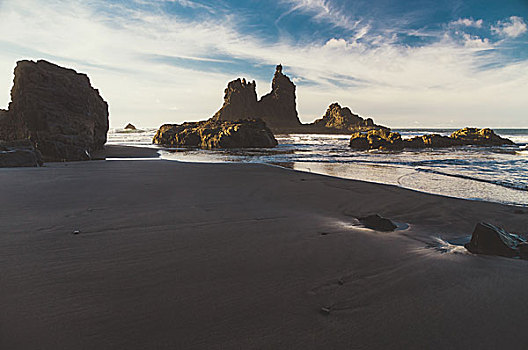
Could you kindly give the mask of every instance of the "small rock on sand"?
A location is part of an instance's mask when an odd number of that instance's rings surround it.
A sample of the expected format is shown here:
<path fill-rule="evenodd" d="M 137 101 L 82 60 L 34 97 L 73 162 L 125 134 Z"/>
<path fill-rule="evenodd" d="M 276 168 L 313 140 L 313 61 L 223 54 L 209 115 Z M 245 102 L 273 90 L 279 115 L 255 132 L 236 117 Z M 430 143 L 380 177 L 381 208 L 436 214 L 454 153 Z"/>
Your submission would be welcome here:
<path fill-rule="evenodd" d="M 357 218 L 365 227 L 378 231 L 383 231 L 385 232 L 394 231 L 397 227 L 390 219 L 384 218 L 377 214 L 375 214 L 364 217 Z"/>

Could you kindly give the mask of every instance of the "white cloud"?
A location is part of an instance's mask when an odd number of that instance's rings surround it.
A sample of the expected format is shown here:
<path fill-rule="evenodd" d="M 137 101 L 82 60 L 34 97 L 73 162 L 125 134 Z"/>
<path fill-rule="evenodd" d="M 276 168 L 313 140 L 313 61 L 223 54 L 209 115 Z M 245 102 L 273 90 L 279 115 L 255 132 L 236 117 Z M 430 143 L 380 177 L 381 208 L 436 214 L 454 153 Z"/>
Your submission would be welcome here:
<path fill-rule="evenodd" d="M 291 13 L 295 11 L 301 11 L 314 14 L 313 19 L 331 24 L 331 25 L 348 30 L 355 30 L 362 20 L 356 20 L 346 15 L 339 9 L 333 6 L 330 1 L 326 0 L 280 0 L 280 2 L 293 6 L 284 16 Z"/>
<path fill-rule="evenodd" d="M 187 0 L 133 0 L 136 4 L 151 5 L 157 3 L 176 3 L 182 6 L 197 9 L 204 9 L 211 10 L 211 8 L 210 7 L 195 1 Z"/>
<path fill-rule="evenodd" d="M 482 49 L 489 49 L 493 48 L 493 45 L 491 45 L 489 40 L 490 39 L 486 38 L 483 39 L 478 36 L 475 36 L 465 33 L 463 35 L 464 42 L 464 46 L 469 48 Z"/>
<path fill-rule="evenodd" d="M 451 25 L 458 26 L 464 26 L 469 27 L 482 28 L 483 21 L 482 19 L 476 20 L 475 20 L 472 18 L 459 18 L 458 20 L 450 22 Z"/>
<path fill-rule="evenodd" d="M 508 37 L 515 38 L 528 31 L 527 25 L 521 17 L 515 16 L 511 16 L 508 21 L 498 21 L 496 25 L 491 27 L 492 32 L 496 34 Z"/>
<path fill-rule="evenodd" d="M 12 79 L 11 73 L 16 60 L 45 58 L 86 73 L 110 105 L 112 126 L 122 126 L 129 122 L 141 127 L 208 118 L 221 106 L 226 83 L 238 76 L 255 79 L 242 70 L 236 75 L 202 71 L 149 58 L 156 55 L 196 61 L 202 64 L 225 62 L 224 57 L 265 65 L 284 64 L 286 73 L 299 83 L 297 90 L 299 112 L 302 120 L 308 122 L 322 115 L 329 103 L 337 101 L 364 115 L 372 117 L 380 123 L 392 126 L 412 125 L 416 119 L 423 120 L 423 125 L 442 126 L 452 119 L 460 125 L 513 126 L 526 125 L 528 78 L 528 62 L 523 62 L 481 70 L 479 66 L 496 63 L 498 58 L 492 54 L 474 56 L 475 51 L 485 48 L 489 40 L 469 36 L 462 42 L 447 35 L 433 44 L 417 47 L 396 45 L 392 36 L 369 35 L 369 28 L 359 29 L 348 38 L 334 38 L 322 44 L 298 45 L 286 41 L 270 42 L 237 31 L 236 17 L 222 16 L 215 20 L 192 22 L 186 19 L 157 12 L 147 13 L 122 7 L 110 7 L 102 0 L 97 0 L 97 9 L 81 1 L 48 0 L 44 3 L 38 0 L 0 2 L 0 33 L 10 33 L 2 38 L 0 53 L 0 98 L 7 105 Z M 259 94 L 268 92 L 270 80 L 256 81 Z M 324 1 L 315 1 L 313 5 L 325 5 Z M 210 53 L 217 53 L 219 60 Z"/>

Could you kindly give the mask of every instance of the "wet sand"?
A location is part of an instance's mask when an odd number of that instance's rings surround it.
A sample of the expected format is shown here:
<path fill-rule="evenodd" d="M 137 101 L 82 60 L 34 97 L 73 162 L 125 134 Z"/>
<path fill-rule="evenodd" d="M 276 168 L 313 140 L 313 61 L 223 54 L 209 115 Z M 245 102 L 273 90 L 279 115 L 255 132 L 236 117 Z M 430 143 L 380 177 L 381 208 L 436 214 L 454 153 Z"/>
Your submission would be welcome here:
<path fill-rule="evenodd" d="M 524 330 L 528 320 L 528 261 L 449 252 L 434 248 L 438 237 L 448 239 L 469 235 L 477 221 L 487 221 L 513 232 L 528 233 L 528 211 L 503 205 L 441 197 L 385 185 L 329 177 L 256 164 L 192 164 L 153 159 L 57 163 L 41 168 L 0 169 L 0 349 L 369 349 L 524 348 L 528 342 L 528 335 Z M 357 227 L 355 217 L 377 213 L 409 226 L 404 230 L 383 233 Z M 124 150 L 121 157 L 137 157 L 134 150 Z"/>
<path fill-rule="evenodd" d="M 94 158 L 102 158 L 100 159 L 109 158 L 159 158 L 159 149 L 152 147 L 134 147 L 118 145 L 105 145 L 105 149 L 101 151 L 95 152 Z"/>

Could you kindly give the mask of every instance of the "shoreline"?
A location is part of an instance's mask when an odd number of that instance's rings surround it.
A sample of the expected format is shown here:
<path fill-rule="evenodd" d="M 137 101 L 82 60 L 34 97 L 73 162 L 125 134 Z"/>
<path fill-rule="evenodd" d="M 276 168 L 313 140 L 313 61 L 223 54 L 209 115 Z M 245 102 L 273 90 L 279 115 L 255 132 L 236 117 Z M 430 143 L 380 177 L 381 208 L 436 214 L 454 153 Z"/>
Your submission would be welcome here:
<path fill-rule="evenodd" d="M 335 175 L 322 171 L 312 171 L 310 166 L 321 167 L 327 164 L 337 164 L 320 162 L 254 162 L 259 164 L 275 166 L 296 171 L 318 174 L 340 179 L 344 179 L 368 182 L 378 184 L 383 184 L 416 191 L 422 193 L 443 196 L 448 198 L 463 199 L 473 201 L 481 201 L 507 205 L 519 208 L 528 208 L 528 204 L 519 203 L 479 198 L 470 198 L 446 194 L 440 192 L 436 192 L 431 188 L 422 189 L 403 186 L 398 179 L 398 183 L 374 181 L 356 176 L 352 177 L 345 174 Z M 247 164 L 252 162 L 236 161 L 197 161 L 181 159 L 171 159 L 171 157 L 163 157 L 162 151 L 170 154 L 170 150 L 164 147 L 150 147 L 131 145 L 121 145 L 111 144 L 105 146 L 105 153 L 108 160 L 131 159 L 137 159 L 135 160 L 154 158 L 165 160 L 181 162 L 194 163 L 216 164 L 223 163 Z M 479 182 L 489 186 L 496 186 L 504 191 L 510 191 L 523 193 L 528 191 L 527 189 L 506 186 L 492 182 L 492 181 L 469 177 L 462 175 L 438 173 L 433 171 L 414 170 L 403 175 L 400 177 L 405 177 L 418 174 L 432 176 L 443 176 L 458 181 L 462 181 L 466 180 Z M 357 163 L 350 163 L 348 167 L 365 167 L 365 164 Z M 210 150 L 204 150 L 204 152 L 215 152 Z"/>
<path fill-rule="evenodd" d="M 528 319 L 528 309 L 524 300 L 528 286 L 526 261 L 453 252 L 443 253 L 437 238 L 445 241 L 469 235 L 477 221 L 488 221 L 512 232 L 527 233 L 528 211 L 501 204 L 444 197 L 393 186 L 294 171 L 263 164 L 213 164 L 150 160 L 126 160 L 56 163 L 40 168 L 0 171 L 1 192 L 0 235 L 2 269 L 0 346 L 9 349 L 34 348 L 168 348 L 374 348 L 401 347 L 412 348 L 523 347 L 528 336 L 519 331 Z M 354 226 L 356 216 L 376 213 L 409 226 L 389 234 Z"/>
<path fill-rule="evenodd" d="M 181 160 L 176 160 L 163 157 L 161 152 L 168 150 L 162 147 L 152 148 L 142 146 L 126 145 L 106 145 L 105 153 L 108 160 L 131 159 L 137 160 L 154 158 L 162 160 L 191 163 L 220 164 L 228 164 L 232 163 L 239 164 L 247 164 L 248 162 L 225 161 L 221 162 L 197 162 Z M 388 183 L 372 181 L 361 179 L 335 175 L 328 174 L 321 172 L 313 172 L 310 167 L 306 170 L 299 168 L 296 169 L 293 164 L 258 162 L 256 163 L 270 166 L 274 166 L 299 172 L 310 173 L 326 176 L 338 179 L 345 179 L 355 181 L 359 181 L 376 184 L 388 185 L 409 190 L 416 191 L 420 193 L 436 195 L 448 198 L 469 200 L 470 201 L 481 201 L 505 205 L 520 208 L 528 208 L 528 204 L 522 204 L 494 201 L 477 198 L 469 198 L 450 196 L 445 194 L 437 193 L 406 187 L 400 184 Z M 453 175 L 439 174 L 441 175 L 480 182 L 490 185 L 501 186 L 488 181 Z M 528 191 L 518 188 L 509 188 L 509 190 L 522 191 Z M 315 163 L 306 162 L 302 165 L 319 164 Z"/>
<path fill-rule="evenodd" d="M 336 162 L 312 161 L 308 160 L 298 161 L 272 161 L 268 160 L 246 161 L 242 155 L 236 152 L 232 154 L 213 150 L 190 149 L 186 151 L 172 152 L 168 149 L 162 149 L 165 153 L 162 159 L 173 160 L 185 162 L 210 163 L 255 163 L 273 165 L 305 172 L 311 172 L 343 179 L 357 180 L 392 185 L 403 188 L 412 189 L 420 192 L 446 196 L 448 197 L 505 204 L 521 207 L 528 207 L 528 189 L 519 187 L 519 184 L 502 183 L 498 181 L 454 173 L 445 173 L 440 170 L 416 168 L 405 164 L 379 164 L 375 161 L 372 163 L 359 159 L 355 161 Z M 407 184 L 400 182 L 404 177 Z M 377 172 L 372 169 L 378 165 L 384 166 L 375 168 Z M 442 183 L 450 184 L 446 188 Z M 372 155 L 364 155 L 365 158 Z M 371 157 L 379 157 L 377 154 Z"/>

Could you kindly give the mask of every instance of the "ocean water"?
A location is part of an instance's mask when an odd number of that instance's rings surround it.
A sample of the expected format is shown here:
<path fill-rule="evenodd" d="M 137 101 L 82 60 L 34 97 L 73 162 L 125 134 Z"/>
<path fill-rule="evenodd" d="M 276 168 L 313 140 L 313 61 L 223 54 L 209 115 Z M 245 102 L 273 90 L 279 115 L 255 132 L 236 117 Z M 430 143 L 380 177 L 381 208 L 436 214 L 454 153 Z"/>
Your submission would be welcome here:
<path fill-rule="evenodd" d="M 280 145 L 272 149 L 230 150 L 160 149 L 163 159 L 192 162 L 246 162 L 271 164 L 299 170 L 350 179 L 354 179 L 395 185 L 424 192 L 475 200 L 483 200 L 528 207 L 528 129 L 495 129 L 496 133 L 515 142 L 515 146 L 489 147 L 478 147 L 472 146 L 441 149 L 409 150 L 395 152 L 374 150 L 368 151 L 351 150 L 348 146 L 349 136 L 345 135 L 296 134 L 288 135 L 275 135 Z M 157 129 L 148 129 L 131 132 L 113 129 L 109 133 L 109 144 L 137 145 L 154 147 L 150 142 Z M 405 138 L 431 133 L 449 135 L 456 129 L 395 129 Z"/>

